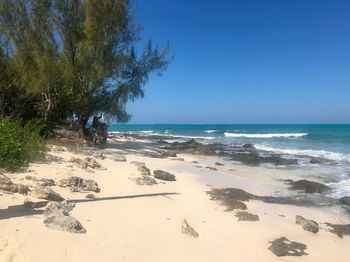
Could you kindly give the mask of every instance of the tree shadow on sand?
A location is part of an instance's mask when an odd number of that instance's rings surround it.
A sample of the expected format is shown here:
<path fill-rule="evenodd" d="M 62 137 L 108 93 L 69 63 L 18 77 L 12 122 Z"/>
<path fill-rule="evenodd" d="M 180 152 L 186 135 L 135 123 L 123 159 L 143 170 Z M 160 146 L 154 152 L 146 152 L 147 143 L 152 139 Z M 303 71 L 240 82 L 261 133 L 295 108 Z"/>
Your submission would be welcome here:
<path fill-rule="evenodd" d="M 25 204 L 20 205 L 16 205 L 10 206 L 6 209 L 0 209 L 0 220 L 10 219 L 12 218 L 30 216 L 39 215 L 43 214 L 44 210 L 35 209 L 40 208 L 45 206 L 50 201 L 40 201 L 32 203 L 35 208 L 28 208 Z M 120 196 L 104 197 L 93 199 L 71 199 L 66 201 L 70 203 L 75 203 L 77 204 L 86 202 L 105 201 L 124 199 L 128 199 L 146 197 L 153 197 L 160 196 L 170 198 L 167 196 L 173 195 L 177 195 L 180 193 L 170 192 L 165 192 L 161 193 L 152 193 L 146 194 L 130 195 Z"/>

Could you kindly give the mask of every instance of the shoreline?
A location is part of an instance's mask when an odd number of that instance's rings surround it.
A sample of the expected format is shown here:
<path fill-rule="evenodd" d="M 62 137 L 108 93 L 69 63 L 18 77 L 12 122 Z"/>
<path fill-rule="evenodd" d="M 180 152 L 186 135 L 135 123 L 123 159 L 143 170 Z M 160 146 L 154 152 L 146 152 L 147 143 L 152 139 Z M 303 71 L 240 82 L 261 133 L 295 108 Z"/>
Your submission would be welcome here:
<path fill-rule="evenodd" d="M 33 186 L 37 183 L 24 177 L 29 176 L 57 181 L 74 176 L 91 179 L 97 182 L 101 192 L 95 193 L 96 199 L 86 199 L 87 192 L 71 192 L 69 188 L 60 187 L 56 185 L 50 187 L 66 199 L 77 203 L 71 214 L 86 228 L 87 234 L 78 234 L 50 229 L 45 226 L 40 211 L 44 208 L 34 209 L 39 212 L 23 214 L 23 208 L 15 209 L 7 208 L 23 205 L 24 200 L 29 197 L 33 201 L 39 201 L 35 197 L 16 194 L 10 194 L 0 191 L 0 225 L 3 231 L 0 237 L 0 261 L 36 261 L 39 256 L 44 261 L 181 261 L 193 260 L 198 261 L 291 261 L 327 261 L 334 259 L 341 261 L 348 259 L 349 236 L 338 237 L 323 223 L 350 224 L 349 217 L 341 206 L 325 207 L 301 206 L 267 203 L 255 199 L 245 202 L 248 211 L 259 216 L 259 221 L 239 221 L 235 216 L 240 210 L 225 212 L 225 206 L 221 206 L 219 201 L 212 201 L 207 193 L 213 188 L 233 187 L 261 196 L 278 196 L 295 195 L 286 184 L 276 178 L 284 177 L 289 170 L 275 169 L 245 165 L 226 160 L 219 156 L 206 156 L 186 154 L 179 154 L 175 157 L 156 158 L 149 156 L 153 149 L 158 150 L 152 141 L 144 141 L 129 137 L 110 139 L 111 145 L 106 149 L 97 151 L 105 156 L 105 159 L 87 149 L 75 154 L 60 146 L 52 146 L 49 153 L 51 160 L 46 163 L 37 163 L 31 164 L 28 171 L 14 174 L 5 174 L 14 182 Z M 306 255 L 299 257 L 278 257 L 269 250 L 269 242 L 282 236 L 307 245 Z M 132 161 L 144 162 L 151 173 L 158 169 L 167 171 L 176 176 L 176 181 L 164 181 L 157 179 L 155 185 L 136 185 L 135 180 L 141 177 L 138 168 Z M 312 219 L 319 223 L 320 229 L 317 234 L 307 232 L 295 223 L 295 215 L 301 215 L 308 219 Z M 102 169 L 84 168 L 70 161 L 73 157 L 83 159 L 87 156 L 93 158 L 102 165 Z M 181 233 L 181 228 L 184 218 L 199 233 L 198 239 Z M 125 155 L 127 162 L 112 160 L 117 153 Z M 214 165 L 217 161 L 224 165 Z"/>

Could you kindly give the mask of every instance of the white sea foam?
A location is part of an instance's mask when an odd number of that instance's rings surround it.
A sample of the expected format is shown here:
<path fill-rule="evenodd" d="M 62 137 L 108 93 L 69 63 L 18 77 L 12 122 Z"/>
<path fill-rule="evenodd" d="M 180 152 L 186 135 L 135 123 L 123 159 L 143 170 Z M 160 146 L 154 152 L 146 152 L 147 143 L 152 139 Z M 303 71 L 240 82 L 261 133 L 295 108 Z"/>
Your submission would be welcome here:
<path fill-rule="evenodd" d="M 219 130 L 205 130 L 202 132 L 208 133 L 212 133 L 219 132 Z"/>
<path fill-rule="evenodd" d="M 178 135 L 170 135 L 171 137 L 180 138 L 194 139 L 198 139 L 211 140 L 216 138 L 217 137 L 203 136 L 194 136 Z"/>
<path fill-rule="evenodd" d="M 282 138 L 297 137 L 301 137 L 309 135 L 306 133 L 277 133 L 261 134 L 257 134 L 239 133 L 234 133 L 226 132 L 224 133 L 225 137 L 247 138 Z"/>
<path fill-rule="evenodd" d="M 346 161 L 350 162 L 350 155 L 333 152 L 324 150 L 317 150 L 297 149 L 289 149 L 275 148 L 257 144 L 256 143 L 255 148 L 260 149 L 258 150 L 272 151 L 279 154 L 300 155 L 314 157 L 318 157 L 336 161 Z"/>

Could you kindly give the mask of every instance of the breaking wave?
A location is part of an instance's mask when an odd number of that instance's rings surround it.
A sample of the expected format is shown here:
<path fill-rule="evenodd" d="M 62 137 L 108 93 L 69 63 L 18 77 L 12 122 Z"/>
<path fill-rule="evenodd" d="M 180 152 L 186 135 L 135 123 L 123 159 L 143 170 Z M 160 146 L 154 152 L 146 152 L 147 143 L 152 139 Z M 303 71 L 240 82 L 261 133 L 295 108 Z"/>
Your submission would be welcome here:
<path fill-rule="evenodd" d="M 226 132 L 224 133 L 225 137 L 247 138 L 282 138 L 301 137 L 309 135 L 306 133 L 279 133 L 261 134 L 257 134 L 239 133 L 234 133 Z"/>

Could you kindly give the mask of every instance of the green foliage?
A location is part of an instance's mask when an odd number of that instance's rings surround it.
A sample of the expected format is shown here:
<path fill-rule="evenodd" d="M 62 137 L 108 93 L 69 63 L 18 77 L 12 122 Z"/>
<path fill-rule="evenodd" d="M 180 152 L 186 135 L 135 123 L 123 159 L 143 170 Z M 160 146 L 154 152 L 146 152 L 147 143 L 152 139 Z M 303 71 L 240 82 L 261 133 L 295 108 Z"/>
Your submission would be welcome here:
<path fill-rule="evenodd" d="M 144 49 L 138 48 L 139 54 L 135 51 L 134 47 L 140 39 L 141 26 L 133 24 L 134 14 L 129 0 L 1 0 L 0 5 L 0 56 L 0 66 L 7 68 L 0 72 L 0 94 L 2 98 L 1 110 L 9 99 L 13 99 L 12 104 L 20 104 L 18 108 L 11 108 L 11 116 L 7 112 L 8 108 L 3 109 L 1 115 L 6 117 L 27 119 L 26 112 L 30 112 L 30 117 L 40 117 L 48 123 L 57 123 L 72 115 L 85 119 L 97 112 L 102 112 L 120 121 L 127 121 L 130 117 L 125 110 L 127 102 L 144 96 L 143 87 L 148 80 L 151 73 L 155 72 L 160 73 L 165 70 L 170 60 L 168 56 L 168 48 L 160 50 L 149 42 Z M 14 96 L 10 91 L 16 91 Z M 3 77 L 8 81 L 1 81 Z M 28 109 L 23 112 L 22 108 Z"/>
<path fill-rule="evenodd" d="M 45 145 L 42 137 L 39 133 L 42 131 L 42 127 L 37 120 L 33 120 L 28 122 L 25 126 L 22 126 L 19 121 L 11 121 L 7 119 L 0 119 L 0 167 L 6 169 L 10 171 L 14 171 L 19 170 L 27 165 L 29 161 L 32 161 L 41 157 L 43 157 L 46 151 Z"/>

